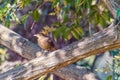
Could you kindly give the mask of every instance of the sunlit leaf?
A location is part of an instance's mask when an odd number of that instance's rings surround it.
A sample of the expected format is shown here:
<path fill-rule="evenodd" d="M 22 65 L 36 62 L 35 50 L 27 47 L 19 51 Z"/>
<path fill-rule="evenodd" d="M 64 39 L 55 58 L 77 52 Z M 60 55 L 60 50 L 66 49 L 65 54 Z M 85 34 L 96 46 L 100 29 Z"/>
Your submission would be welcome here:
<path fill-rule="evenodd" d="M 82 36 L 84 33 L 83 29 L 79 26 L 76 28 L 78 30 L 80 35 Z"/>
<path fill-rule="evenodd" d="M 71 31 L 71 32 L 74 37 L 79 40 L 79 34 L 74 30 Z"/>
<path fill-rule="evenodd" d="M 111 75 L 107 77 L 106 80 L 112 80 L 112 75 Z"/>
<path fill-rule="evenodd" d="M 46 76 L 44 75 L 42 76 L 37 80 L 45 80 Z"/>
<path fill-rule="evenodd" d="M 106 23 L 103 17 L 99 17 L 100 25 L 101 23 L 102 27 L 105 27 Z"/>
<path fill-rule="evenodd" d="M 53 6 L 57 5 L 58 1 L 59 0 L 54 0 L 52 6 L 55 7 Z"/>
<path fill-rule="evenodd" d="M 39 14 L 38 10 L 34 10 L 32 15 L 34 20 L 36 21 L 34 22 L 38 22 L 40 14 Z"/>
<path fill-rule="evenodd" d="M 5 25 L 6 26 L 9 28 L 10 26 L 10 20 L 6 20 Z"/>
<path fill-rule="evenodd" d="M 63 36 L 65 41 L 71 39 L 70 30 L 70 28 L 67 28 L 65 31 Z"/>
<path fill-rule="evenodd" d="M 103 11 L 102 14 L 102 16 L 105 18 L 103 19 L 110 20 L 110 14 L 109 16 L 108 12 Z"/>
<path fill-rule="evenodd" d="M 94 23 L 96 26 L 99 22 L 99 14 L 97 12 L 94 16 Z"/>

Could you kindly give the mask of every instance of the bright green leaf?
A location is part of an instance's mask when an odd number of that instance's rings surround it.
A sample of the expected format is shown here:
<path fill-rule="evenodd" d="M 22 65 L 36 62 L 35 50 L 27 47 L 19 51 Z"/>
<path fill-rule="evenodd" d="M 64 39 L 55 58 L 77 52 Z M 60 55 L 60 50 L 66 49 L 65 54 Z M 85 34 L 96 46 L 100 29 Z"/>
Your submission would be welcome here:
<path fill-rule="evenodd" d="M 71 32 L 74 37 L 79 40 L 79 34 L 74 30 L 71 31 Z"/>
<path fill-rule="evenodd" d="M 103 17 L 100 16 L 99 18 L 100 24 L 103 26 L 101 27 L 105 27 L 106 23 Z"/>
<path fill-rule="evenodd" d="M 112 80 L 112 75 L 111 75 L 107 77 L 106 80 Z"/>
<path fill-rule="evenodd" d="M 36 21 L 34 22 L 38 22 L 40 14 L 39 14 L 38 10 L 33 11 L 33 15 L 32 13 L 33 19 Z"/>
<path fill-rule="evenodd" d="M 98 25 L 99 21 L 99 14 L 97 12 L 94 16 L 94 25 Z"/>
<path fill-rule="evenodd" d="M 7 20 L 5 23 L 5 27 L 6 25 L 9 29 L 10 25 L 10 20 Z"/>

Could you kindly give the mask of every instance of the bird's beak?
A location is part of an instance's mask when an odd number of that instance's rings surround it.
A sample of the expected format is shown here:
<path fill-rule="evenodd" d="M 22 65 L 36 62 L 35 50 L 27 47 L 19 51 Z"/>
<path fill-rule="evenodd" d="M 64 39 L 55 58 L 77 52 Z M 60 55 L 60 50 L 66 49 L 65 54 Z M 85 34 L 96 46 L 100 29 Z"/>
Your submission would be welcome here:
<path fill-rule="evenodd" d="M 38 37 L 38 34 L 36 34 L 32 36 Z"/>

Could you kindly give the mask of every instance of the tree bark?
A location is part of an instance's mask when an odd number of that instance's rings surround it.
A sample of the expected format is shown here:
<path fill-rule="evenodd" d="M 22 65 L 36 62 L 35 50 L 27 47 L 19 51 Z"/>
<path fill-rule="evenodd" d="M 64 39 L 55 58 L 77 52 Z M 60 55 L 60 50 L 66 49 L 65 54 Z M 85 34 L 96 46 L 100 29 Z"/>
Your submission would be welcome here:
<path fill-rule="evenodd" d="M 18 34 L 6 28 L 5 26 L 1 25 L 0 26 L 0 43 L 5 46 L 16 52 L 20 55 L 28 59 L 32 59 L 36 57 L 37 57 L 36 54 L 40 55 L 43 54 L 45 53 L 41 53 L 41 51 L 40 47 L 39 47 L 31 42 L 24 38 Z M 69 71 L 70 65 L 67 69 L 67 67 L 60 69 L 60 73 L 58 69 L 57 73 L 55 70 L 54 74 L 58 74 L 57 75 L 59 74 L 60 78 L 62 74 L 63 75 L 65 72 Z M 65 74 L 63 78 L 66 80 L 68 76 L 70 77 L 68 78 L 73 78 L 74 76 L 74 79 L 76 75 L 82 75 L 80 74 L 75 74 L 71 76 L 69 75 Z M 73 70 L 70 71 L 74 72 L 76 70 L 71 71 Z M 67 71 L 64 71 L 65 70 Z"/>
<path fill-rule="evenodd" d="M 93 55 L 95 55 L 105 51 L 113 49 L 118 48 L 120 47 L 120 30 L 118 25 L 118 27 L 114 27 L 114 26 L 112 23 L 110 26 L 102 31 L 99 32 L 93 35 L 92 37 L 88 38 L 85 39 L 81 41 L 82 40 L 73 43 L 69 45 L 62 49 L 57 50 L 50 53 L 44 55 L 38 58 L 36 58 L 32 60 L 25 64 L 10 70 L 4 73 L 0 74 L 0 80 L 5 80 L 9 79 L 16 80 L 30 80 L 40 76 L 49 72 L 51 72 L 68 65 L 86 57 Z M 0 37 L 3 37 L 2 34 L 0 34 Z M 2 39 L 0 39 L 0 40 L 4 40 Z M 19 47 L 18 45 L 17 47 Z"/>
<path fill-rule="evenodd" d="M 42 55 L 41 50 L 41 48 L 35 44 L 24 38 L 18 34 L 6 28 L 5 26 L 1 25 L 0 26 L 0 44 L 1 44 L 16 52 L 20 55 L 24 57 L 26 57 L 24 58 L 31 60 L 29 59 L 33 59 L 37 57 Z"/>
<path fill-rule="evenodd" d="M 46 79 L 45 80 L 49 79 L 48 78 L 48 76 L 51 77 L 49 76 L 53 77 L 50 75 L 55 75 L 54 74 L 60 77 L 61 78 L 63 79 L 61 80 L 99 80 L 97 76 L 93 73 L 90 71 L 92 70 L 90 70 L 85 67 L 75 66 L 77 65 L 72 64 L 70 65 L 69 65 L 60 69 L 53 72 L 53 74 L 49 75 L 46 75 Z M 1 71 L 4 72 L 14 67 L 19 64 L 21 65 L 21 62 L 20 61 L 17 61 L 13 62 L 6 62 L 1 65 L 3 66 L 0 66 L 0 73 Z M 53 79 L 56 80 L 57 80 L 57 78 Z"/>
<path fill-rule="evenodd" d="M 55 74 L 66 80 L 99 80 L 98 76 L 97 78 L 96 75 L 93 73 L 88 69 L 84 67 L 77 66 L 73 64 L 72 64 L 70 65 L 69 65 L 66 67 L 60 69 L 54 72 Z M 63 72 L 64 72 L 64 73 L 63 74 Z"/>

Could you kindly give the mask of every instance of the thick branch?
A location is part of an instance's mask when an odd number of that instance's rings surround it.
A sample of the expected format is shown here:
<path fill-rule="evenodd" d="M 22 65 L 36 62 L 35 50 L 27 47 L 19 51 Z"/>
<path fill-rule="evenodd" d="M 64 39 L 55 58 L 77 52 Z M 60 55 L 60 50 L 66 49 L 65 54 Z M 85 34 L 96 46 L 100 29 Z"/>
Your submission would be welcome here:
<path fill-rule="evenodd" d="M 67 80 L 92 80 L 90 79 L 94 80 L 98 80 L 98 79 L 95 75 L 94 73 L 93 73 L 88 69 L 84 67 L 77 66 L 73 64 L 69 65 L 54 72 L 53 74 L 55 74 L 62 78 L 62 79 Z M 14 67 L 19 64 L 21 64 L 21 62 L 19 61 L 15 61 L 17 62 L 6 62 L 1 65 L 3 66 L 0 66 L 0 73 L 1 71 L 4 72 L 12 68 L 13 67 Z M 47 80 L 46 78 L 45 80 Z"/>
<path fill-rule="evenodd" d="M 99 80 L 95 75 L 94 73 L 93 73 L 88 69 L 84 67 L 77 66 L 73 64 L 72 64 L 70 65 L 69 65 L 66 67 L 60 69 L 54 72 L 55 74 L 66 80 Z M 63 72 L 64 72 L 64 73 L 63 74 Z"/>
<path fill-rule="evenodd" d="M 0 26 L 0 43 L 5 46 L 16 52 L 22 56 L 28 59 L 31 59 L 36 57 L 36 54 L 39 54 L 41 50 L 40 48 L 29 41 L 22 37 L 18 34 L 12 31 L 1 25 Z M 67 67 L 60 69 L 60 73 L 59 70 L 56 72 L 53 72 L 56 74 L 57 73 L 57 76 L 59 74 L 60 76 L 64 74 L 65 72 L 64 70 L 67 70 L 66 72 L 69 71 L 69 69 L 68 71 L 69 67 L 67 69 Z M 78 76 L 75 75 L 81 75 L 79 74 L 75 74 L 72 76 L 65 74 L 67 75 L 64 75 L 64 79 L 67 79 L 65 78 L 69 79 L 73 78 L 74 75 L 74 78 Z M 72 70 L 71 74 L 73 72 Z"/>
<path fill-rule="evenodd" d="M 55 70 L 65 66 L 69 64 L 73 63 L 83 58 L 96 54 L 112 49 L 117 48 L 119 48 L 120 46 L 119 28 L 117 29 L 111 24 L 112 25 L 102 31 L 95 34 L 90 38 L 86 38 L 85 40 L 81 41 L 75 42 L 66 47 L 62 49 L 60 49 L 45 55 L 39 58 L 32 60 L 25 64 L 10 70 L 2 74 L 0 74 L 0 78 L 1 80 L 10 79 L 15 80 L 13 79 L 22 80 L 27 79 L 29 80 L 40 76 L 44 74 Z"/>
<path fill-rule="evenodd" d="M 1 25 L 0 26 L 0 44 L 1 44 L 7 47 L 16 52 L 20 55 L 28 59 L 34 59 L 36 57 L 41 55 L 43 53 L 39 52 L 41 51 L 40 47 L 39 47 L 31 42 L 24 38 L 18 34 L 12 31 Z"/>

